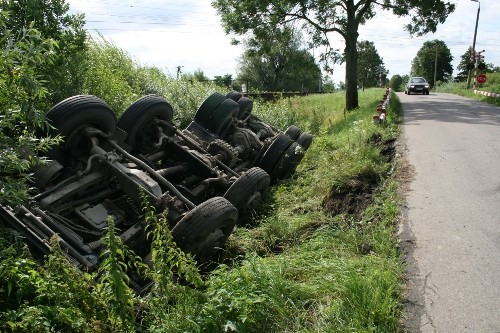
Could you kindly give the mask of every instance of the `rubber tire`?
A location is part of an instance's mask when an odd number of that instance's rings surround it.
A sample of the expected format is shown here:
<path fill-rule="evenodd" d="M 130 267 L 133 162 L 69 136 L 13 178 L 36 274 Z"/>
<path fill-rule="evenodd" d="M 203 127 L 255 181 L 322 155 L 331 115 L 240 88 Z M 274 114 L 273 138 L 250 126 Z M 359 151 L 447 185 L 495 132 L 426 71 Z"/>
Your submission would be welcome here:
<path fill-rule="evenodd" d="M 229 188 L 224 195 L 224 197 L 235 206 L 239 213 L 237 225 L 241 225 L 246 224 L 250 216 L 250 212 L 257 207 L 261 200 L 264 193 L 268 190 L 270 183 L 270 175 L 259 167 L 253 167 L 242 174 Z"/>
<path fill-rule="evenodd" d="M 67 137 L 75 130 L 85 125 L 90 125 L 113 137 L 116 130 L 117 122 L 116 115 L 106 103 L 98 97 L 91 95 L 77 95 L 68 98 L 58 103 L 49 110 L 46 115 L 46 120 L 54 127 L 48 131 L 51 136 L 60 135 Z M 57 161 L 63 165 L 67 165 L 69 157 L 63 143 L 61 145 L 52 147 L 48 153 L 49 157 Z"/>
<path fill-rule="evenodd" d="M 118 122 L 118 127 L 128 133 L 125 142 L 132 147 L 132 150 L 135 150 L 137 144 L 140 140 L 140 135 L 143 130 L 148 131 L 143 127 L 155 118 L 158 118 L 167 122 L 171 123 L 173 118 L 173 108 L 166 100 L 159 96 L 155 95 L 147 95 L 136 100 L 131 106 L 130 105 L 121 116 Z"/>
<path fill-rule="evenodd" d="M 215 92 L 205 99 L 206 100 L 202 103 L 194 117 L 195 120 L 202 125 L 206 126 L 213 110 L 219 106 L 223 102 L 226 100 L 226 97 L 219 93 Z"/>
<path fill-rule="evenodd" d="M 230 99 L 231 99 L 236 102 L 238 102 L 241 97 L 242 99 L 242 94 L 236 91 L 232 91 L 230 92 L 225 96 Z"/>
<path fill-rule="evenodd" d="M 291 138 L 284 134 L 280 133 L 271 144 L 264 153 L 258 164 L 260 168 L 269 173 L 271 172 L 276 164 L 280 159 L 282 155 L 294 141 Z"/>
<path fill-rule="evenodd" d="M 297 142 L 293 142 L 290 146 L 285 152 L 275 166 L 271 172 L 270 175 L 273 182 L 286 179 L 294 172 L 297 166 L 303 158 L 304 154 L 304 149 Z"/>
<path fill-rule="evenodd" d="M 408 90 L 407 93 L 407 95 L 410 95 L 410 90 Z"/>
<path fill-rule="evenodd" d="M 208 130 L 212 131 L 215 135 L 221 135 L 223 131 L 227 126 L 229 121 L 238 114 L 239 107 L 238 103 L 230 99 L 226 99 L 217 107 L 211 112 L 210 116 L 205 124 Z"/>
<path fill-rule="evenodd" d="M 196 259 L 199 264 L 206 263 L 212 258 L 234 230 L 238 216 L 238 211 L 229 201 L 221 197 L 213 197 L 202 203 L 187 213 L 172 229 L 172 235 L 175 242 L 184 252 L 191 253 Z M 216 237 L 211 240 L 210 237 Z"/>
<path fill-rule="evenodd" d="M 238 115 L 237 114 L 238 119 L 244 119 L 249 116 L 253 109 L 253 101 L 246 97 L 241 97 L 238 102 L 239 106 L 239 110 Z"/>
<path fill-rule="evenodd" d="M 306 132 L 304 132 L 297 138 L 296 142 L 301 145 L 304 149 L 304 150 L 308 150 L 313 140 L 313 136 L 310 134 Z"/>
<path fill-rule="evenodd" d="M 289 136 L 292 140 L 297 140 L 299 136 L 300 136 L 302 132 L 300 128 L 294 125 L 290 125 L 285 132 L 285 134 Z"/>

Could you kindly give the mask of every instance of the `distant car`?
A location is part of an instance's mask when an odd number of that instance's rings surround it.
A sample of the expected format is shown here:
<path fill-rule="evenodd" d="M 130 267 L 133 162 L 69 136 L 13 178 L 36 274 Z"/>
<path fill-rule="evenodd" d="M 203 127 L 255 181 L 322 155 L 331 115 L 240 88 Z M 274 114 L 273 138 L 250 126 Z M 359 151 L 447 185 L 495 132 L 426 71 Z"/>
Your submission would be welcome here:
<path fill-rule="evenodd" d="M 424 94 L 429 95 L 430 86 L 428 82 L 422 77 L 411 77 L 406 84 L 405 89 L 405 94 L 406 94 L 410 95 L 413 91 L 413 93 L 420 93 Z"/>

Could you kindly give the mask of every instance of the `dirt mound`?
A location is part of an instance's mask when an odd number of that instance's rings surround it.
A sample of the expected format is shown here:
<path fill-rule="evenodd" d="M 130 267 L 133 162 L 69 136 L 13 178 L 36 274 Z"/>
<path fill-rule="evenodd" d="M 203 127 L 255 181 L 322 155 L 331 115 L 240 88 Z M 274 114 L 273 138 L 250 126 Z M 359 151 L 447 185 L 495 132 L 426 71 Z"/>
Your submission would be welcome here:
<path fill-rule="evenodd" d="M 358 175 L 348 180 L 341 185 L 332 187 L 328 196 L 323 203 L 323 208 L 326 214 L 332 215 L 343 214 L 358 215 L 362 213 L 368 206 L 372 202 L 373 194 L 379 184 L 380 176 L 375 173 L 368 173 Z M 367 140 L 367 143 L 375 146 L 380 149 L 380 154 L 388 163 L 392 163 L 396 155 L 396 139 L 384 140 L 381 134 L 376 133 Z"/>
<path fill-rule="evenodd" d="M 332 187 L 330 193 L 324 202 L 323 205 L 325 213 L 330 215 L 345 214 L 358 215 L 363 212 L 372 201 L 373 193 L 378 183 L 376 175 L 361 175 L 357 177 L 349 179 L 348 181 L 340 186 Z"/>

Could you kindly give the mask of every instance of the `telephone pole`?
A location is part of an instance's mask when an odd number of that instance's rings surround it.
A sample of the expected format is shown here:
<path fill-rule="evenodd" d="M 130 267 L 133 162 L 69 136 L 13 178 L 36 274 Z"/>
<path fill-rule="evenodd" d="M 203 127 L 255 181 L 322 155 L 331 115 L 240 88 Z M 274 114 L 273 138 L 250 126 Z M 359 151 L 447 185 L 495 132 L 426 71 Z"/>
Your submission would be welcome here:
<path fill-rule="evenodd" d="M 181 72 L 181 68 L 185 66 L 178 66 L 176 67 L 177 69 L 177 80 L 179 80 Z"/>
<path fill-rule="evenodd" d="M 472 0 L 470 1 L 478 2 L 478 7 L 476 20 L 474 36 L 473 41 L 472 50 L 472 54 L 475 58 L 475 49 L 477 32 L 479 16 L 480 12 L 480 1 L 478 0 Z M 471 77 L 471 76 L 473 69 L 469 69 L 467 83 L 467 89 L 470 89 Z"/>

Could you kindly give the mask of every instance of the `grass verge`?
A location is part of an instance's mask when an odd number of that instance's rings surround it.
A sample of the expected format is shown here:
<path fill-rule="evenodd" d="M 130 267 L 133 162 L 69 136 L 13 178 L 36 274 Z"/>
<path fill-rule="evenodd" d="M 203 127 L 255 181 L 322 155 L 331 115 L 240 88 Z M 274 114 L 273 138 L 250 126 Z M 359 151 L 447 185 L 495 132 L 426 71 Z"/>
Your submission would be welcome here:
<path fill-rule="evenodd" d="M 385 91 L 381 89 L 369 89 L 360 93 L 360 108 L 350 112 L 343 111 L 343 94 L 316 95 L 280 101 L 274 104 L 256 103 L 254 110 L 259 117 L 271 121 L 277 128 L 284 128 L 293 123 L 315 135 L 314 141 L 292 178 L 273 187 L 249 225 L 236 230 L 224 250 L 223 263 L 196 283 L 187 278 L 178 283 L 167 277 L 184 272 L 186 276 L 197 275 L 186 267 L 190 261 L 186 259 L 169 260 L 172 247 L 160 228 L 157 251 L 167 264 L 153 275 L 158 286 L 147 296 L 133 296 L 121 281 L 123 262 L 104 267 L 103 277 L 113 276 L 118 283 L 110 283 L 104 278 L 97 282 L 87 274 L 80 275 L 65 265 L 62 260 L 40 267 L 23 253 L 19 258 L 14 252 L 14 248 L 0 239 L 0 331 L 149 332 L 398 332 L 401 313 L 401 283 L 402 265 L 397 248 L 395 233 L 400 204 L 397 182 L 392 178 L 394 166 L 394 142 L 398 135 L 399 105 L 395 95 L 391 100 L 385 125 L 374 125 L 371 120 L 376 107 Z M 124 253 L 125 249 L 118 246 L 115 253 Z"/>
<path fill-rule="evenodd" d="M 317 132 L 313 143 L 293 178 L 280 184 L 271 191 L 265 204 L 254 219 L 253 226 L 238 229 L 226 249 L 230 260 L 207 279 L 207 299 L 199 312 L 203 318 L 193 318 L 193 322 L 203 323 L 203 327 L 196 325 L 200 331 L 277 332 L 395 332 L 399 331 L 400 303 L 400 279 L 402 268 L 394 235 L 400 202 L 395 181 L 391 179 L 393 164 L 388 147 L 398 135 L 398 103 L 394 97 L 391 101 L 389 117 L 385 127 L 371 124 L 371 117 L 383 92 L 380 88 L 361 92 L 359 109 L 345 114 L 340 106 L 342 95 L 311 96 L 284 101 L 302 128 Z M 348 201 L 337 210 L 332 210 L 328 204 L 333 198 L 343 198 Z M 361 209 L 349 210 L 355 205 L 361 205 Z M 320 118 L 319 126 L 312 125 Z"/>
<path fill-rule="evenodd" d="M 478 100 L 486 103 L 495 105 L 500 106 L 500 98 L 492 97 L 474 93 L 475 88 L 477 90 L 494 93 L 500 93 L 500 73 L 487 73 L 488 81 L 484 84 L 479 87 L 475 87 L 470 89 L 466 89 L 466 83 L 462 82 L 451 82 L 445 83 L 437 87 L 437 92 L 442 92 L 451 93 L 470 98 Z M 473 86 L 475 82 L 471 82 L 471 86 Z"/>

